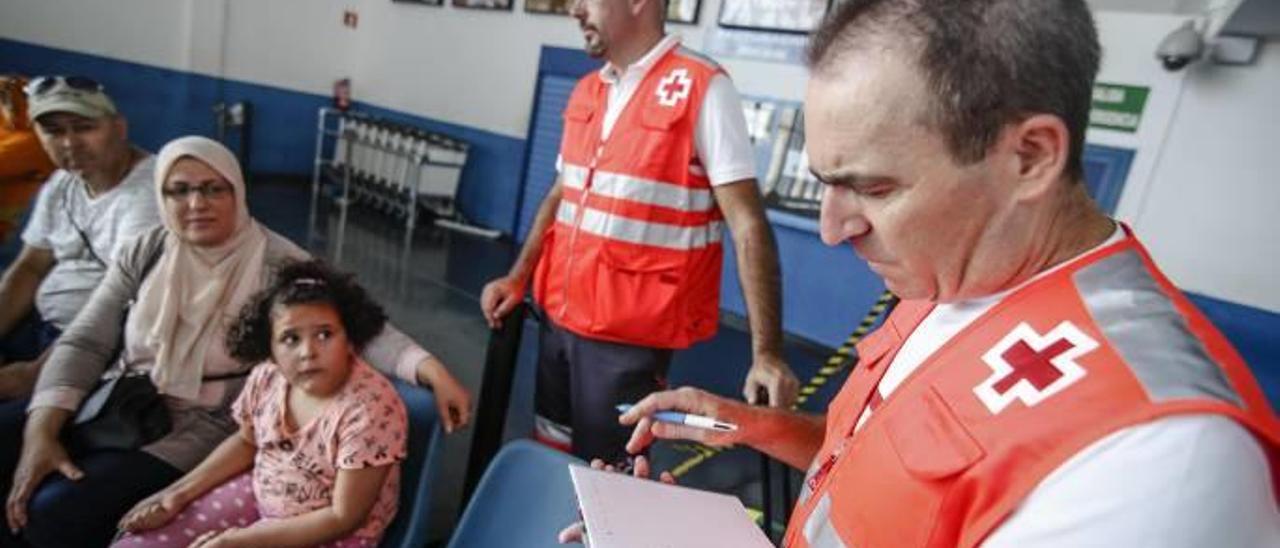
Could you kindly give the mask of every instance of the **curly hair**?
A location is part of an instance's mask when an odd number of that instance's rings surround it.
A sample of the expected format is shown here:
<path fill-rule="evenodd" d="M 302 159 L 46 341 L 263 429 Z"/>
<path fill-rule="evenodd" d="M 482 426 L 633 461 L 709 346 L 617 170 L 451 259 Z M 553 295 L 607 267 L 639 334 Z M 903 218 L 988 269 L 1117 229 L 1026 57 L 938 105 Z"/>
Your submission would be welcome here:
<path fill-rule="evenodd" d="M 338 272 L 319 259 L 286 262 L 278 269 L 271 284 L 251 297 L 238 314 L 234 323 L 227 331 L 225 343 L 231 357 L 245 364 L 259 363 L 271 358 L 272 324 L 272 311 L 277 305 L 328 304 L 334 308 L 353 347 L 358 351 L 382 331 L 387 319 L 385 312 L 349 274 Z"/>

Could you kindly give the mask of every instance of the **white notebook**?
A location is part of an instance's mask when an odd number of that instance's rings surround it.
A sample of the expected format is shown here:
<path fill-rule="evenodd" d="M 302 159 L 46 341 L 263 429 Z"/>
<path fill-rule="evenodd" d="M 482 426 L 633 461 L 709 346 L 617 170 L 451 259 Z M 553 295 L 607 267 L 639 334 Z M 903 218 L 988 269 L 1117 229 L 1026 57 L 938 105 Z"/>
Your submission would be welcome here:
<path fill-rule="evenodd" d="M 587 529 L 587 545 L 593 548 L 734 548 L 773 547 L 769 541 L 748 515 L 745 508 L 736 497 L 635 478 L 624 474 L 600 471 L 579 465 L 568 465 Z"/>

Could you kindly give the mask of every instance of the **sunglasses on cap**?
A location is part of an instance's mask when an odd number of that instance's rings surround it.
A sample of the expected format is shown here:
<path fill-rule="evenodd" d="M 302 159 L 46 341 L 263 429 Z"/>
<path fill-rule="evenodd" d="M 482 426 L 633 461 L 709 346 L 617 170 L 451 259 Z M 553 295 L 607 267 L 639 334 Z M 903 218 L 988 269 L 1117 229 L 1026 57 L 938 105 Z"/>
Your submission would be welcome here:
<path fill-rule="evenodd" d="M 24 89 L 27 95 L 34 98 L 43 96 L 58 88 L 60 83 L 70 89 L 87 92 L 101 92 L 105 89 L 103 85 L 93 79 L 81 76 L 41 76 L 31 81 Z"/>

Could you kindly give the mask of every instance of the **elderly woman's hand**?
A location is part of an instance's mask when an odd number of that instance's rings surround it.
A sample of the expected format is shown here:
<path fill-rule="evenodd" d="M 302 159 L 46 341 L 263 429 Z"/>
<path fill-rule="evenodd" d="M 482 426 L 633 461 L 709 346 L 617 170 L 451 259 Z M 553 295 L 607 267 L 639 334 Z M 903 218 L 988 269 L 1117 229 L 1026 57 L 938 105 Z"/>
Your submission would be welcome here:
<path fill-rule="evenodd" d="M 470 394 L 449 372 L 442 362 L 431 356 L 418 367 L 418 376 L 419 384 L 429 386 L 433 390 L 436 404 L 445 432 L 451 433 L 469 423 L 471 411 Z"/>
<path fill-rule="evenodd" d="M 24 440 L 19 462 L 15 470 L 11 489 L 6 500 L 6 517 L 10 529 L 15 532 L 25 527 L 27 523 L 27 508 L 29 500 L 35 490 L 48 475 L 56 470 L 72 481 L 80 480 L 85 474 L 74 465 L 64 447 L 56 438 L 36 434 L 29 428 Z"/>

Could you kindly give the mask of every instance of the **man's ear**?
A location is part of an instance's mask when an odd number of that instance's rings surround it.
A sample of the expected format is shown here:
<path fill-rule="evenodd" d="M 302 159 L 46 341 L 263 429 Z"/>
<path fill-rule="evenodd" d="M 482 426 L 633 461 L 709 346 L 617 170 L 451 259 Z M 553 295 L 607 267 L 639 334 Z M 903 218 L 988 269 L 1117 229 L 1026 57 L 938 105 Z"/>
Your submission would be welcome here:
<path fill-rule="evenodd" d="M 113 130 L 121 141 L 127 142 L 128 138 L 128 123 L 126 118 L 123 115 L 115 114 L 111 123 Z"/>
<path fill-rule="evenodd" d="M 1066 167 L 1070 150 L 1070 133 L 1061 118 L 1050 114 L 1036 114 L 1006 128 L 1001 145 L 1008 148 L 1014 161 L 1018 186 L 1017 195 L 1022 198 L 1032 198 L 1042 195 L 1054 188 L 1061 179 Z"/>

